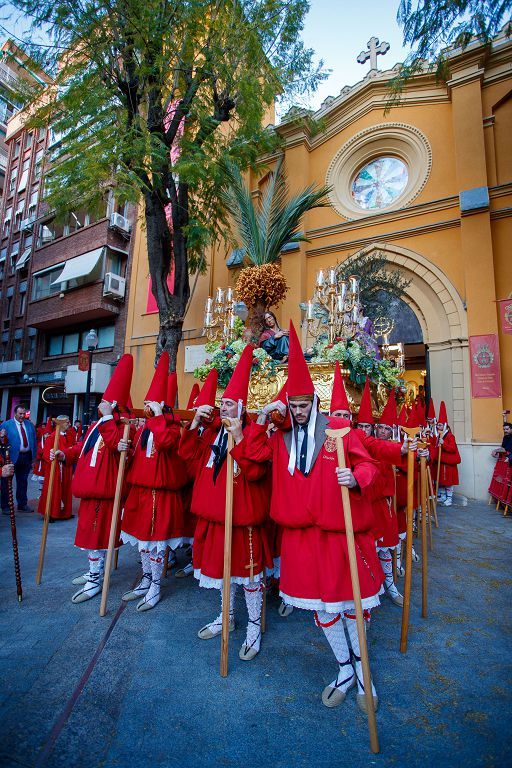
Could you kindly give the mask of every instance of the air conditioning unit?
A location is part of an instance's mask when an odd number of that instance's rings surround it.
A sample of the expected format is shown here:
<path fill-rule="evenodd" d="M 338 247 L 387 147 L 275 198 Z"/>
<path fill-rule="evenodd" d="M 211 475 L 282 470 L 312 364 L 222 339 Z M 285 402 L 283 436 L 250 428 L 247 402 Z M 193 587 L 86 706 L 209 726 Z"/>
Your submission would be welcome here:
<path fill-rule="evenodd" d="M 130 223 L 127 218 L 118 213 L 112 213 L 110 217 L 110 228 L 114 229 L 118 231 L 122 234 L 129 237 L 131 231 L 131 227 Z"/>
<path fill-rule="evenodd" d="M 118 299 L 124 299 L 125 295 L 126 282 L 125 278 L 111 272 L 105 273 L 103 293 L 104 296 L 111 296 Z"/>

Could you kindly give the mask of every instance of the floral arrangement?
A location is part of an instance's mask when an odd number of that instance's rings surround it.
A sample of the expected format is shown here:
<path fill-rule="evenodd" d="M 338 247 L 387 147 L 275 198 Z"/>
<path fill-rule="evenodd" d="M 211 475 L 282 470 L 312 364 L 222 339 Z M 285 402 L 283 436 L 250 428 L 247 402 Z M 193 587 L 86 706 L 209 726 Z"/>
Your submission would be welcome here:
<path fill-rule="evenodd" d="M 211 369 L 216 368 L 218 373 L 218 383 L 220 388 L 226 387 L 239 360 L 243 350 L 248 345 L 242 338 L 245 329 L 242 321 L 237 317 L 235 324 L 235 339 L 228 344 L 224 344 L 219 341 L 213 341 L 206 344 L 205 349 L 209 356 L 205 363 L 194 370 L 194 377 L 202 381 L 206 378 Z M 275 376 L 275 369 L 278 364 L 261 348 L 255 348 L 253 352 L 253 367 L 252 372 L 260 372 L 269 377 Z"/>
<path fill-rule="evenodd" d="M 397 374 L 397 369 L 390 361 L 379 359 L 375 351 L 367 347 L 361 342 L 356 339 L 345 341 L 336 338 L 333 343 L 329 345 L 327 337 L 320 337 L 313 348 L 313 353 L 310 359 L 314 363 L 323 363 L 327 362 L 334 363 L 338 360 L 346 368 L 350 371 L 349 377 L 355 384 L 364 385 L 367 374 L 371 382 L 382 383 L 389 388 L 400 387 L 402 383 Z"/>
<path fill-rule="evenodd" d="M 265 307 L 275 307 L 281 303 L 285 297 L 288 289 L 284 276 L 276 264 L 265 264 L 258 266 L 246 267 L 241 271 L 236 284 L 236 293 L 239 300 L 244 302 L 250 310 L 260 303 Z"/>

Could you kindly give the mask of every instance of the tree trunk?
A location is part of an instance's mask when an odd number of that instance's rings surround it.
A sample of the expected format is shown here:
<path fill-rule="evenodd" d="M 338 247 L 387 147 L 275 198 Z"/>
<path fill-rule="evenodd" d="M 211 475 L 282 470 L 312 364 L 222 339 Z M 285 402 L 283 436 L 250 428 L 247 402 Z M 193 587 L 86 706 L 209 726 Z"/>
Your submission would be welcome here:
<path fill-rule="evenodd" d="M 177 354 L 182 335 L 183 322 L 190 291 L 189 287 L 186 242 L 180 227 L 172 233 L 169 228 L 164 206 L 157 193 L 149 191 L 145 196 L 145 215 L 147 234 L 147 245 L 149 266 L 152 283 L 152 290 L 159 311 L 159 331 L 156 346 L 155 365 L 164 349 L 169 353 L 171 371 L 176 371 Z M 167 280 L 173 259 L 175 280 L 173 294 L 169 291 Z"/>
<path fill-rule="evenodd" d="M 265 305 L 261 302 L 258 302 L 255 306 L 250 309 L 247 320 L 247 326 L 250 330 L 251 338 L 251 342 L 257 344 L 264 328 L 264 316 L 266 309 Z"/>

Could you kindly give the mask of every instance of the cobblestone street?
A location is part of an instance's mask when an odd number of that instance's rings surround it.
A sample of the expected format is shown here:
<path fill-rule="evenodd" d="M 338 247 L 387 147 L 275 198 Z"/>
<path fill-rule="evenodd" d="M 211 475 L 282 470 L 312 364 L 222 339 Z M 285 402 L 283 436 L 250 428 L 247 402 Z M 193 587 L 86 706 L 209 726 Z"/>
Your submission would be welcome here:
<path fill-rule="evenodd" d="M 381 607 L 374 611 L 369 637 L 370 658 L 380 702 L 377 718 L 382 753 L 374 756 L 370 753 L 366 719 L 357 709 L 353 690 L 339 709 L 327 710 L 321 703 L 321 690 L 335 675 L 335 659 L 308 612 L 296 610 L 285 620 L 277 615 L 277 599 L 267 602 L 267 630 L 260 655 L 251 663 L 242 663 L 237 654 L 245 636 L 246 611 L 240 594 L 236 600 L 237 630 L 230 635 L 230 667 L 227 679 L 219 677 L 220 640 L 199 641 L 196 631 L 218 614 L 218 592 L 198 589 L 192 577 L 178 580 L 169 572 L 162 601 L 152 612 L 137 614 L 134 602 L 125 606 L 119 599 L 139 575 L 136 552 L 124 546 L 112 579 L 107 617 L 99 618 L 99 597 L 81 605 L 71 605 L 71 579 L 85 570 L 86 556 L 72 547 L 76 519 L 50 525 L 42 586 L 35 587 L 35 575 L 42 525 L 38 514 L 18 515 L 18 528 L 24 596 L 21 606 L 17 603 L 8 517 L 1 517 L 0 764 L 4 766 L 107 767 L 135 765 L 139 768 L 213 766 L 303 767 L 308 766 L 500 766 L 510 765 L 511 664 L 510 651 L 512 636 L 510 602 L 512 521 L 485 504 L 473 503 L 466 507 L 440 508 L 440 528 L 434 531 L 434 549 L 429 558 L 429 619 L 420 619 L 421 570 L 415 565 L 408 653 L 399 654 L 400 610 L 384 598 Z"/>

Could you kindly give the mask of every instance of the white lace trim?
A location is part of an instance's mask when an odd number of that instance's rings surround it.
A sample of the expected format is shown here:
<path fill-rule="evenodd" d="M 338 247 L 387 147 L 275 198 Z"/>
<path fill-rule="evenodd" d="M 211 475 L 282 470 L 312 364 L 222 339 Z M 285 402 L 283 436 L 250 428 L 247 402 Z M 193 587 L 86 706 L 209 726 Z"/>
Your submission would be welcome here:
<path fill-rule="evenodd" d="M 215 579 L 202 574 L 200 569 L 194 569 L 194 576 L 199 582 L 199 586 L 208 589 L 217 589 L 221 590 L 223 587 L 223 579 Z M 253 586 L 259 584 L 262 579 L 263 573 L 254 574 L 252 583 L 248 577 L 238 577 L 232 576 L 229 583 L 233 584 L 247 586 Z"/>
<path fill-rule="evenodd" d="M 299 608 L 308 610 L 323 611 L 335 614 L 343 611 L 355 609 L 354 602 L 350 600 L 331 603 L 326 603 L 320 599 L 306 599 L 289 596 L 280 590 L 280 595 L 286 604 Z M 377 593 L 376 595 L 362 599 L 362 609 L 371 609 L 381 604 Z"/>
<path fill-rule="evenodd" d="M 143 541 L 123 531 L 121 531 L 120 537 L 123 542 L 131 544 L 133 546 L 138 545 L 139 551 L 144 550 L 151 550 L 155 548 L 159 551 L 165 550 L 168 545 L 171 549 L 175 549 L 181 546 L 193 543 L 193 539 L 185 537 L 172 538 L 165 540 L 150 540 Z"/>

